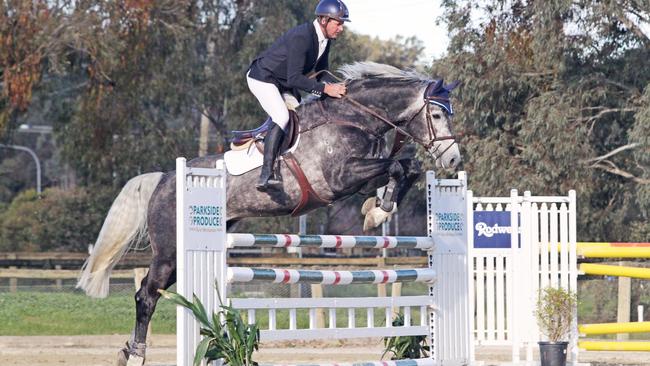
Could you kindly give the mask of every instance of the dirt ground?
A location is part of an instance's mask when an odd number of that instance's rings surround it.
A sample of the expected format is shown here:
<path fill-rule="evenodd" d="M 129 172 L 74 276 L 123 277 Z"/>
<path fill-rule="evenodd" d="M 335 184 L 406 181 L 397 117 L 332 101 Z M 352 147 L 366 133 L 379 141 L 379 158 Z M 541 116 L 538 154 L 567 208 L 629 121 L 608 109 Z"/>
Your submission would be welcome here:
<path fill-rule="evenodd" d="M 114 365 L 117 352 L 128 337 L 127 335 L 111 335 L 107 336 L 46 336 L 22 337 L 6 336 L 0 337 L 0 366 L 43 366 L 47 365 L 86 366 L 101 366 Z M 284 343 L 262 344 L 256 360 L 265 363 L 279 363 L 332 362 L 377 361 L 383 350 L 379 339 L 364 345 L 361 341 L 341 342 L 335 341 L 319 343 L 315 349 L 313 343 Z M 650 353 L 634 352 L 581 352 L 580 363 L 602 366 L 607 365 L 650 365 Z M 153 335 L 147 354 L 147 365 L 156 366 L 170 366 L 175 364 L 175 335 Z M 508 348 L 500 347 L 477 347 L 476 358 L 483 366 L 507 364 L 510 359 L 510 352 Z"/>

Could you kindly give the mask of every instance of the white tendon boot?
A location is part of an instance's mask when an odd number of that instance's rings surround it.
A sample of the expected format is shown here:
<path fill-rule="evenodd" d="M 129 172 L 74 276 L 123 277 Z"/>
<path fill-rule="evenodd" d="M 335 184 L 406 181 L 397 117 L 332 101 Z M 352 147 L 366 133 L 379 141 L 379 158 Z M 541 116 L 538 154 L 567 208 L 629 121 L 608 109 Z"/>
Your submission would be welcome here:
<path fill-rule="evenodd" d="M 375 207 L 371 209 L 366 213 L 365 217 L 363 230 L 368 231 L 369 229 L 377 227 L 391 217 L 393 213 L 397 212 L 397 204 L 393 202 L 393 209 L 389 212 L 384 211 L 381 207 Z"/>
<path fill-rule="evenodd" d="M 361 209 L 361 213 L 362 215 L 366 215 L 370 210 L 378 206 L 379 200 L 379 198 L 375 196 L 371 197 L 370 197 L 364 201 L 364 202 Z"/>

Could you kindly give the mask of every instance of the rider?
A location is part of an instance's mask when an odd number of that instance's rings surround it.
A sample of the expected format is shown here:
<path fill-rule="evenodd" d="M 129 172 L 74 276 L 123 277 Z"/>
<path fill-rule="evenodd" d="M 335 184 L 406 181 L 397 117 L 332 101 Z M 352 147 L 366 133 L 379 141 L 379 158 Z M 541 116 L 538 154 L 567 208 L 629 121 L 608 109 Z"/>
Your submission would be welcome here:
<path fill-rule="evenodd" d="M 259 180 L 255 187 L 260 191 L 265 191 L 269 188 L 278 186 L 282 183 L 274 174 L 273 166 L 289 119 L 289 114 L 282 94 L 288 92 L 299 98 L 298 89 L 320 96 L 324 93 L 330 97 L 340 98 L 347 92 L 344 83 L 325 83 L 306 77 L 312 72 L 328 69 L 328 57 L 330 46 L 330 40 L 336 39 L 343 30 L 345 21 L 349 21 L 349 13 L 345 4 L 339 0 L 321 0 L 315 10 L 316 19 L 312 22 L 300 25 L 289 30 L 253 61 L 247 73 L 247 81 L 249 88 L 274 123 L 266 134 L 264 148 L 264 160 Z"/>

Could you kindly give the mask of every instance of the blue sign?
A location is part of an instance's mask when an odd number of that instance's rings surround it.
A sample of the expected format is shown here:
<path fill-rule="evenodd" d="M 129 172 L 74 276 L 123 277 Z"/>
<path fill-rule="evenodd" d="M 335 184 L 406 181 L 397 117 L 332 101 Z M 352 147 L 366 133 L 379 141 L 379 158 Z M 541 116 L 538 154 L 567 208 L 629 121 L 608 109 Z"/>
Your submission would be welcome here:
<path fill-rule="evenodd" d="M 474 248 L 511 248 L 511 211 L 474 211 Z"/>

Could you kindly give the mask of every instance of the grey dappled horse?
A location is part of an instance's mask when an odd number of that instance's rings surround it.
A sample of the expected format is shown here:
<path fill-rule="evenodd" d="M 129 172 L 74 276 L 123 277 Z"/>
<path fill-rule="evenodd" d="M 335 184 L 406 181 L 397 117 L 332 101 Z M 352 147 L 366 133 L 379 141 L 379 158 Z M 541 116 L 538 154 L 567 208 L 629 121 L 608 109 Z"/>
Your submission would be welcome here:
<path fill-rule="evenodd" d="M 391 66 L 366 62 L 345 66 L 340 71 L 348 84 L 348 96 L 342 99 L 326 99 L 305 103 L 297 109 L 301 122 L 300 144 L 293 153 L 302 167 L 314 190 L 324 200 L 334 202 L 359 192 L 373 195 L 378 187 L 388 185 L 383 200 L 369 199 L 364 206 L 367 226 L 378 226 L 396 207 L 395 201 L 420 173 L 419 164 L 413 159 L 396 160 L 377 155 L 378 145 L 389 131 L 396 129 L 427 149 L 438 167 L 454 169 L 461 161 L 460 152 L 450 130 L 449 92 L 454 86 L 430 80 L 414 72 L 403 71 Z M 131 338 L 120 354 L 120 364 L 144 364 L 147 328 L 159 297 L 158 289 L 166 289 L 175 283 L 176 255 L 175 172 L 145 174 L 132 178 L 125 186 L 114 202 L 105 220 L 92 253 L 84 266 L 77 286 L 93 297 L 105 297 L 108 292 L 108 278 L 113 267 L 130 246 L 148 238 L 154 255 L 148 271 L 136 296 L 136 325 Z M 300 200 L 301 192 L 296 180 L 282 163 L 283 190 L 260 192 L 254 188 L 259 173 L 258 168 L 240 176 L 227 176 L 227 219 L 230 224 L 241 218 L 290 214 Z M 192 159 L 188 165 L 196 167 L 214 167 L 221 155 Z"/>

